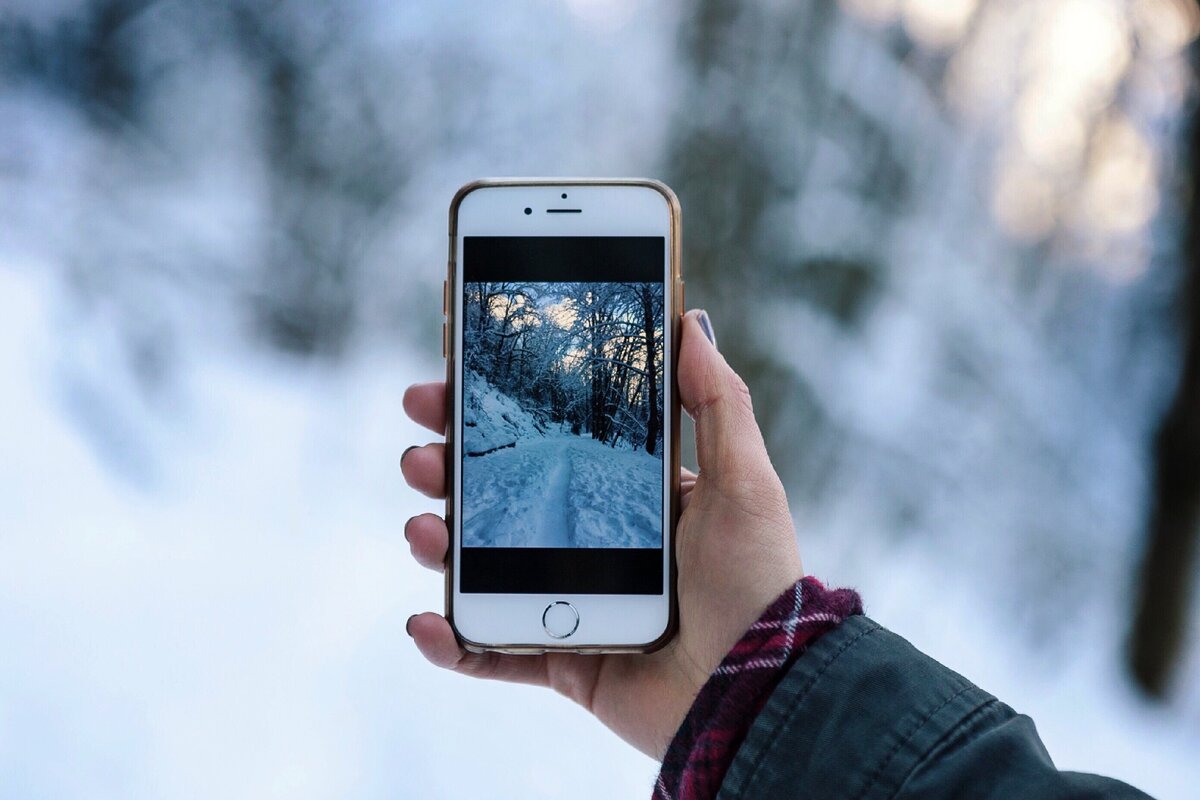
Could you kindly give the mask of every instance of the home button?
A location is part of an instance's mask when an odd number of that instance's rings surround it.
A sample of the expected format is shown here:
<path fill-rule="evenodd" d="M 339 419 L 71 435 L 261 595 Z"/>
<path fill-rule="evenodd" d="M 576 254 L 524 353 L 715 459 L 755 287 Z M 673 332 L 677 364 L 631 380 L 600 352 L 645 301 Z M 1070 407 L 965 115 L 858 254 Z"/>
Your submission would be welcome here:
<path fill-rule="evenodd" d="M 545 631 L 551 637 L 557 639 L 563 639 L 572 635 L 577 629 L 579 622 L 579 613 L 572 604 L 564 601 L 557 601 L 548 605 L 543 612 L 542 620 Z"/>

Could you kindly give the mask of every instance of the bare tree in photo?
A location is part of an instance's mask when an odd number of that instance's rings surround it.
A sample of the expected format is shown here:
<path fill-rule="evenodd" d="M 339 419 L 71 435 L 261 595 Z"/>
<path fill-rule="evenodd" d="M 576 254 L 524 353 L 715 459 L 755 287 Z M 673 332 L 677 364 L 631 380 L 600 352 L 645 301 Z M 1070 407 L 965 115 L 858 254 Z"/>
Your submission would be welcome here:
<path fill-rule="evenodd" d="M 583 283 L 529 284 L 514 282 L 469 283 L 465 288 L 465 366 L 547 426 L 564 426 L 572 434 L 586 436 L 611 446 L 642 450 L 651 455 L 661 455 L 663 363 L 662 286 L 651 283 Z"/>

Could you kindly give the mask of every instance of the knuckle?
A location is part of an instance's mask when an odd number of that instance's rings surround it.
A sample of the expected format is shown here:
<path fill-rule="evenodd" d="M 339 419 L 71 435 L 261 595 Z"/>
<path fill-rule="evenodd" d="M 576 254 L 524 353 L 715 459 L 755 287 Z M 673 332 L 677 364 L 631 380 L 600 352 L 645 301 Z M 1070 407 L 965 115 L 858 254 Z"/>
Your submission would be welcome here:
<path fill-rule="evenodd" d="M 787 503 L 783 488 L 776 474 L 770 465 L 744 464 L 738 465 L 731 464 L 725 469 L 720 471 L 718 483 L 722 494 L 740 511 L 755 517 L 778 517 L 780 509 L 787 510 Z"/>
<path fill-rule="evenodd" d="M 730 388 L 730 394 L 740 402 L 744 403 L 748 408 L 752 408 L 751 392 L 748 386 L 742 377 L 737 373 L 731 370 L 728 374 L 728 380 Z"/>

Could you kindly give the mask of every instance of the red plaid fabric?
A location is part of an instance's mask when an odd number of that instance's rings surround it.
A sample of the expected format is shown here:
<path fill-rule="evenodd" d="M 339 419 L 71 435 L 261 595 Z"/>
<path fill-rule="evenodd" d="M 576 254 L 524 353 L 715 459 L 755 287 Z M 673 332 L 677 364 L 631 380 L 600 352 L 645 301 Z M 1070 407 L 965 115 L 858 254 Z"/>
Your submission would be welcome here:
<path fill-rule="evenodd" d="M 846 589 L 828 590 L 815 578 L 805 577 L 779 596 L 739 640 L 704 685 L 668 749 L 653 792 L 653 800 L 709 800 L 716 797 L 727 770 L 753 722 L 780 680 L 811 641 L 852 615 L 863 613 L 858 593 Z"/>

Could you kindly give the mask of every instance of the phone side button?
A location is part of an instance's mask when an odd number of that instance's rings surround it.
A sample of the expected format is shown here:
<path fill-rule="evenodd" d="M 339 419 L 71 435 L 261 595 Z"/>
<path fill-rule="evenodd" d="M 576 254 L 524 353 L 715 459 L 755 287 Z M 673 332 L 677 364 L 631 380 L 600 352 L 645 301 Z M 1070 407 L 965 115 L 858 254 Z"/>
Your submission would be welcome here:
<path fill-rule="evenodd" d="M 571 603 L 563 601 L 557 601 L 548 605 L 545 609 L 542 616 L 543 627 L 549 636 L 556 639 L 565 639 L 576 632 L 579 622 L 579 613 Z"/>
<path fill-rule="evenodd" d="M 443 321 L 441 328 L 441 337 L 442 355 L 444 359 L 448 356 L 447 345 L 447 324 Z"/>
<path fill-rule="evenodd" d="M 443 284 L 443 316 L 446 316 L 448 313 L 448 281 L 444 279 Z"/>

